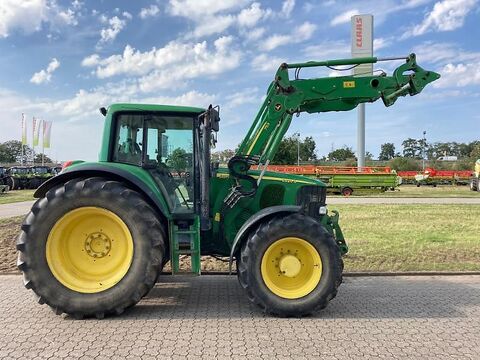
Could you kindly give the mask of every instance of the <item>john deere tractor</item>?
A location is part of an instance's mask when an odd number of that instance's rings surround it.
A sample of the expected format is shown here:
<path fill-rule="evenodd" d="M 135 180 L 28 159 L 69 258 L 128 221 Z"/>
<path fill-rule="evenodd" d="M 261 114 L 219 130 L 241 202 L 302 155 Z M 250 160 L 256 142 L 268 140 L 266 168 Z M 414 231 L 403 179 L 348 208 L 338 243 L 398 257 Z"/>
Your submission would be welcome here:
<path fill-rule="evenodd" d="M 228 162 L 228 168 L 219 168 L 211 163 L 211 147 L 215 144 L 220 120 L 218 107 L 199 108 L 162 105 L 116 104 L 100 109 L 106 120 L 98 162 L 75 161 L 67 163 L 59 175 L 42 184 L 34 194 L 38 199 L 25 219 L 17 242 L 18 266 L 23 273 L 25 286 L 35 292 L 39 303 L 47 303 L 57 314 L 66 313 L 74 317 L 94 316 L 101 318 L 108 314 L 119 314 L 136 303 L 150 291 L 163 267 L 170 260 L 172 274 L 187 271 L 197 275 L 201 273 L 200 255 L 228 257 L 231 265 L 235 262 L 239 282 L 250 300 L 267 313 L 283 316 L 302 316 L 323 308 L 334 298 L 342 281 L 343 256 L 348 250 L 338 222 L 339 213 L 326 210 L 326 186 L 317 179 L 265 171 L 294 116 L 304 112 L 311 113 L 352 110 L 359 104 L 381 99 L 389 107 L 401 96 L 418 94 L 429 83 L 439 78 L 437 73 L 425 70 L 416 64 L 415 54 L 398 59 L 403 62 L 390 77 L 385 74 L 361 77 L 350 76 L 304 79 L 299 76 L 301 68 L 316 67 L 354 66 L 386 60 L 374 57 L 289 64 L 281 65 L 268 89 L 265 100 L 237 152 Z M 180 255 L 190 260 L 188 270 L 179 267 Z"/>

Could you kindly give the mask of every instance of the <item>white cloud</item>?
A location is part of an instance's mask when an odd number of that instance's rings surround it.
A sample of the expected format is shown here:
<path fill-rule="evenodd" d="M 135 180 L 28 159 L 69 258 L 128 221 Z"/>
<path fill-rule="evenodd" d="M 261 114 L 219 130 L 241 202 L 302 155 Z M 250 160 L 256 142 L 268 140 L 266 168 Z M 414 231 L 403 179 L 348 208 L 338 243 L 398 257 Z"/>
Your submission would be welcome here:
<path fill-rule="evenodd" d="M 343 58 L 349 56 L 351 51 L 350 44 L 346 41 L 341 40 L 335 41 L 325 40 L 318 44 L 308 46 L 302 51 L 308 58 L 318 60 L 322 60 L 338 58 Z"/>
<path fill-rule="evenodd" d="M 279 67 L 285 60 L 278 57 L 271 56 L 267 54 L 263 53 L 253 58 L 251 65 L 252 68 L 257 71 L 268 72 L 274 73 Z"/>
<path fill-rule="evenodd" d="M 216 0 L 170 0 L 167 9 L 168 13 L 175 16 L 180 16 L 192 19 L 200 19 L 205 20 L 203 16 L 208 16 L 208 21 L 211 21 L 211 16 L 219 13 L 238 9 L 251 2 L 251 0 L 224 0 L 220 1 Z"/>
<path fill-rule="evenodd" d="M 248 88 L 241 91 L 230 94 L 225 97 L 225 104 L 224 108 L 228 109 L 232 109 L 239 106 L 246 104 L 255 104 L 259 102 L 259 89 L 256 87 L 252 88 Z"/>
<path fill-rule="evenodd" d="M 78 25 L 76 9 L 78 5 L 74 4 L 74 9 L 65 9 L 59 6 L 55 0 L 2 0 L 0 3 L 0 37 L 7 37 L 14 31 L 19 30 L 26 34 L 30 34 L 42 29 L 42 25 L 46 23 L 54 25 Z"/>
<path fill-rule="evenodd" d="M 141 77 L 138 81 L 140 91 L 146 92 L 173 87 L 182 87 L 186 81 L 202 76 L 213 76 L 237 67 L 240 63 L 242 53 L 233 46 L 234 38 L 230 36 L 223 36 L 213 42 L 213 47 L 208 45 L 206 41 L 200 42 L 184 42 L 173 41 L 159 49 L 154 48 L 150 51 L 142 52 L 127 45 L 122 54 L 113 55 L 103 59 L 98 55 L 94 54 L 83 59 L 82 65 L 86 67 L 96 67 L 95 73 L 98 78 L 106 78 L 121 75 L 126 75 L 132 77 Z"/>
<path fill-rule="evenodd" d="M 235 17 L 231 15 L 217 15 L 219 16 L 214 16 L 207 21 L 199 22 L 191 35 L 195 38 L 199 38 L 220 33 L 224 31 L 232 25 L 235 21 Z"/>
<path fill-rule="evenodd" d="M 87 57 L 82 60 L 81 65 L 85 67 L 92 67 L 98 65 L 99 63 L 100 58 L 98 54 L 93 54 Z"/>
<path fill-rule="evenodd" d="M 379 50 L 390 46 L 392 42 L 392 40 L 388 38 L 375 38 L 373 42 L 374 53 Z"/>
<path fill-rule="evenodd" d="M 420 63 L 431 63 L 441 67 L 448 63 L 461 62 L 469 62 L 476 61 L 480 62 L 480 51 L 475 52 L 465 51 L 456 44 L 452 43 L 444 43 L 427 41 L 420 44 L 413 49 L 417 56 L 417 60 Z"/>
<path fill-rule="evenodd" d="M 39 84 L 46 83 L 51 81 L 51 77 L 54 71 L 60 66 L 60 62 L 55 58 L 52 58 L 51 62 L 48 64 L 47 69 L 42 69 L 41 71 L 34 73 L 30 81 L 31 82 L 35 84 Z"/>
<path fill-rule="evenodd" d="M 123 18 L 125 19 L 121 19 L 117 16 L 114 16 L 108 20 L 108 23 L 109 27 L 103 28 L 101 29 L 100 34 L 101 37 L 99 42 L 100 44 L 105 43 L 112 42 L 118 35 L 123 29 L 126 25 L 128 17 Z"/>
<path fill-rule="evenodd" d="M 233 26 L 238 26 L 243 34 L 247 34 L 246 29 L 254 27 L 261 21 L 277 15 L 269 8 L 264 9 L 259 2 L 253 2 L 250 0 L 226 0 L 222 1 L 212 0 L 170 0 L 169 5 L 166 10 L 169 15 L 184 17 L 194 22 L 194 29 L 190 32 L 186 34 L 186 38 L 200 38 L 216 34 L 223 33 L 229 28 Z"/>
<path fill-rule="evenodd" d="M 405 38 L 412 36 L 418 36 L 431 31 L 451 31 L 463 26 L 465 18 L 477 3 L 477 0 L 444 0 L 442 1 L 438 1 L 433 7 L 432 11 L 427 14 L 422 22 L 414 27 L 412 30 L 406 32 L 402 37 Z"/>
<path fill-rule="evenodd" d="M 357 15 L 360 13 L 358 9 L 352 9 L 354 10 L 349 10 L 342 13 L 333 18 L 330 22 L 330 26 L 335 26 L 346 23 L 350 22 L 352 16 Z"/>
<path fill-rule="evenodd" d="M 478 61 L 474 62 L 466 63 L 459 63 L 455 64 L 451 63 L 447 64 L 439 71 L 441 75 L 440 79 L 433 83 L 433 86 L 437 88 L 456 87 L 462 87 L 476 85 L 480 85 L 480 69 L 478 66 Z"/>
<path fill-rule="evenodd" d="M 310 39 L 316 29 L 316 25 L 309 22 L 304 22 L 302 25 L 298 26 L 289 34 L 275 34 L 267 38 L 260 46 L 263 50 L 268 51 L 272 50 L 280 46 L 292 43 L 299 43 L 304 41 Z"/>
<path fill-rule="evenodd" d="M 289 18 L 294 8 L 295 4 L 295 0 L 285 0 L 282 5 L 281 13 L 285 18 Z"/>
<path fill-rule="evenodd" d="M 139 13 L 140 18 L 144 19 L 149 17 L 153 17 L 157 16 L 160 12 L 160 10 L 158 6 L 154 4 L 147 8 L 142 8 L 140 12 Z"/>
<path fill-rule="evenodd" d="M 121 14 L 124 16 L 124 17 L 130 20 L 134 17 L 129 13 L 130 12 L 125 11 Z"/>
<path fill-rule="evenodd" d="M 266 31 L 267 30 L 263 27 L 259 27 L 251 30 L 249 30 L 243 33 L 242 34 L 247 41 L 254 41 L 259 39 L 263 36 Z"/>
<path fill-rule="evenodd" d="M 267 10 L 262 9 L 260 3 L 254 2 L 249 8 L 245 8 L 238 14 L 237 19 L 238 25 L 241 27 L 253 27 L 263 18 L 269 17 L 272 13 L 271 9 L 265 9 Z"/>
<path fill-rule="evenodd" d="M 214 43 L 214 51 L 209 51 L 206 42 L 198 43 L 193 45 L 189 44 L 187 53 L 181 62 L 176 62 L 171 66 L 158 69 L 147 75 L 139 79 L 140 90 L 144 92 L 149 92 L 162 89 L 183 87 L 188 80 L 200 77 L 210 76 L 214 76 L 233 69 L 240 65 L 241 56 L 241 52 L 230 48 L 233 38 L 229 36 L 217 39 Z"/>

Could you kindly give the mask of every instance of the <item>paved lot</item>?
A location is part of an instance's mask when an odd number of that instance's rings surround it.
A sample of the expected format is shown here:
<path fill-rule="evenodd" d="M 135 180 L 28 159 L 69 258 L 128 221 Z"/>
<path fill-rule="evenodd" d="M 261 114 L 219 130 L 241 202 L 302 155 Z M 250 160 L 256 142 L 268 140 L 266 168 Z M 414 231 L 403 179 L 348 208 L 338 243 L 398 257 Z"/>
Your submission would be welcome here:
<path fill-rule="evenodd" d="M 0 358 L 83 358 L 87 359 L 126 358 L 196 358 L 216 359 L 227 358 L 250 359 L 296 358 L 367 359 L 376 358 L 393 359 L 480 359 L 480 276 L 436 277 L 381 277 L 347 278 L 335 300 L 322 312 L 312 317 L 300 319 L 279 319 L 265 316 L 248 303 L 235 278 L 226 276 L 205 276 L 198 278 L 173 278 L 165 275 L 149 295 L 135 307 L 121 316 L 102 320 L 74 320 L 64 316 L 55 316 L 45 305 L 41 306 L 35 302 L 32 293 L 23 288 L 20 276 L 0 276 Z"/>
<path fill-rule="evenodd" d="M 24 202 L 20 202 L 5 204 L 0 204 L 0 219 L 5 218 L 23 215 L 27 214 L 35 201 L 26 201 Z"/>

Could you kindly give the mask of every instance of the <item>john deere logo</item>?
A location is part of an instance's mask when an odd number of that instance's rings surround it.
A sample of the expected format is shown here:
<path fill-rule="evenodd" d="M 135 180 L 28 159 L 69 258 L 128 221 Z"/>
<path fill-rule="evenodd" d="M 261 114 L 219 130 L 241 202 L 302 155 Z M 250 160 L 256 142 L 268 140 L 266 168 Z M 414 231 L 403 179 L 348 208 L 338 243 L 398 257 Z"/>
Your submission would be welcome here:
<path fill-rule="evenodd" d="M 355 88 L 355 81 L 344 81 L 343 83 L 343 87 L 346 88 Z"/>
<path fill-rule="evenodd" d="M 279 103 L 275 104 L 275 109 L 276 111 L 280 111 L 282 107 L 283 106 Z"/>

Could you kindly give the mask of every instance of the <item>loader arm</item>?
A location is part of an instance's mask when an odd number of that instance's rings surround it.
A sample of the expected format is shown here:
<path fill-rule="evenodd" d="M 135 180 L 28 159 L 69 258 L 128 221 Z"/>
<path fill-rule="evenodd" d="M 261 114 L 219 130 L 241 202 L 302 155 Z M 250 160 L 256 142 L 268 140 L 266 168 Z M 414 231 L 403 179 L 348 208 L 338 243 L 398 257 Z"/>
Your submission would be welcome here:
<path fill-rule="evenodd" d="M 408 94 L 412 96 L 421 92 L 426 85 L 438 79 L 440 75 L 432 71 L 427 71 L 417 65 L 415 54 L 398 58 L 384 58 L 370 57 L 287 64 L 282 64 L 276 73 L 274 81 L 269 86 L 265 100 L 256 116 L 254 121 L 236 154 L 229 162 L 230 175 L 236 180 L 237 186 L 226 200 L 226 205 L 231 207 L 237 202 L 239 197 L 250 196 L 254 194 L 261 177 L 255 181 L 247 175 L 250 166 L 261 164 L 265 168 L 274 156 L 283 137 L 289 127 L 294 114 L 298 115 L 303 112 L 312 113 L 335 111 L 348 111 L 354 109 L 359 103 L 374 102 L 381 98 L 386 106 L 392 106 L 397 98 Z M 313 67 L 329 67 L 351 65 L 350 69 L 360 64 L 392 60 L 404 60 L 403 64 L 396 68 L 391 76 L 387 76 L 383 71 L 380 75 L 366 76 L 347 76 L 306 79 L 300 79 L 298 75 L 302 68 Z M 252 185 L 247 188 L 239 183 L 241 179 L 249 181 Z M 295 69 L 295 79 L 289 79 L 289 69 Z"/>

